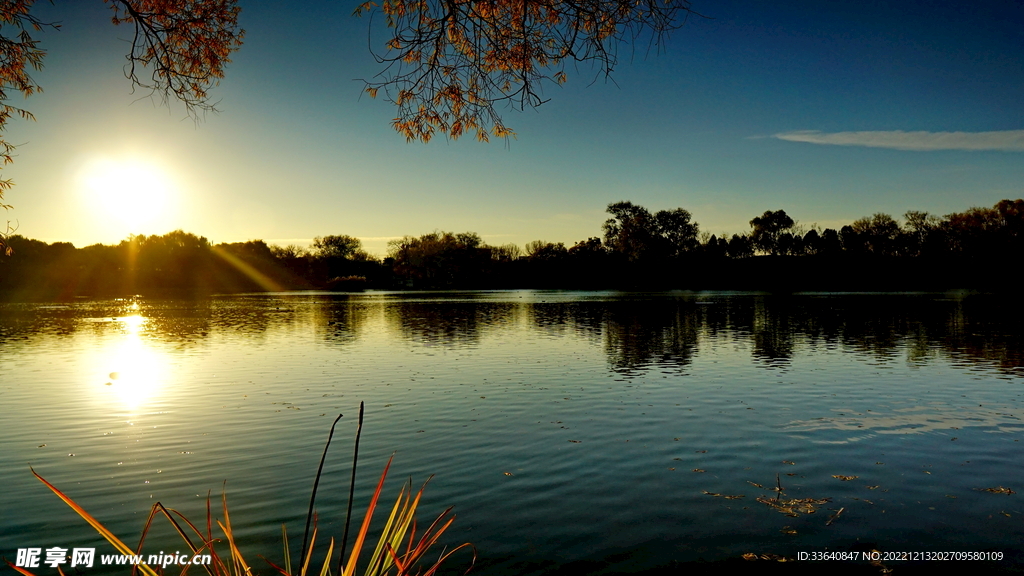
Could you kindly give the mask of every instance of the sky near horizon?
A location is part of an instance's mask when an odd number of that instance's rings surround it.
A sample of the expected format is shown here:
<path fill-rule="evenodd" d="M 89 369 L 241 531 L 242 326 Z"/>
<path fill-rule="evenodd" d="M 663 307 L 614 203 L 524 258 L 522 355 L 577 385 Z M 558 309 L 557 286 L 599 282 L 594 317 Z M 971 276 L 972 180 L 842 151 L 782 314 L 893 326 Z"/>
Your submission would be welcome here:
<path fill-rule="evenodd" d="M 390 127 L 394 106 L 363 94 L 361 81 L 381 71 L 368 50 L 369 19 L 349 16 L 356 4 L 239 0 L 245 39 L 213 95 L 221 112 L 197 124 L 186 118 L 183 106 L 133 94 L 122 73 L 131 27 L 110 25 L 111 11 L 101 0 L 38 2 L 34 14 L 63 28 L 33 34 L 47 52 L 43 70 L 32 74 L 45 91 L 24 100 L 17 93 L 7 102 L 33 112 L 36 122 L 10 119 L 4 138 L 18 146 L 15 159 L 0 174 L 16 182 L 3 201 L 15 207 L 5 214 L 18 234 L 51 242 L 115 244 L 130 234 L 161 234 L 180 228 L 219 243 L 262 239 L 272 244 L 309 244 L 314 236 L 345 234 L 358 237 L 369 251 L 383 256 L 388 239 L 440 230 L 478 232 L 488 244 L 525 243 L 537 239 L 570 244 L 600 234 L 607 204 L 625 199 L 653 210 L 686 207 L 703 230 L 714 234 L 748 232 L 751 217 L 781 208 L 805 226 L 839 227 L 865 215 L 923 210 L 939 215 L 1024 196 L 1024 1 L 827 3 L 803 1 L 694 0 L 693 8 L 708 18 L 692 17 L 656 52 L 622 46 L 612 84 L 583 63 L 564 86 L 545 85 L 546 104 L 523 112 L 506 110 L 502 117 L 518 138 L 482 144 L 471 137 L 410 144 Z M 373 21 L 376 46 L 383 44 L 384 31 L 379 17 Z"/>

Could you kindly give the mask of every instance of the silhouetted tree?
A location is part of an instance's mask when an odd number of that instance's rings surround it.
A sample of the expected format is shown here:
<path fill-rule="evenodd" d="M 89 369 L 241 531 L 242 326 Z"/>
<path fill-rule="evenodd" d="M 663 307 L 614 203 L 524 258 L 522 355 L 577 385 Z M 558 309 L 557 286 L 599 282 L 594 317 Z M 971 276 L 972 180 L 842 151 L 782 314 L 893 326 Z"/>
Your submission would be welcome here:
<path fill-rule="evenodd" d="M 553 243 L 540 240 L 537 240 L 527 243 L 525 248 L 526 254 L 526 258 L 531 261 L 540 261 L 538 260 L 549 261 L 560 260 L 568 255 L 568 251 L 563 243 Z"/>
<path fill-rule="evenodd" d="M 691 214 L 685 209 L 664 210 L 652 215 L 647 209 L 627 201 L 617 202 L 608 205 L 607 212 L 614 217 L 609 219 L 603 225 L 605 235 L 604 243 L 609 249 L 622 255 L 631 261 L 637 261 L 649 256 L 663 257 L 676 257 L 698 246 L 697 238 L 699 231 L 697 223 L 691 221 Z"/>
<path fill-rule="evenodd" d="M 802 241 L 804 253 L 811 255 L 817 255 L 821 250 L 821 238 L 816 229 L 811 229 L 803 236 Z"/>
<path fill-rule="evenodd" d="M 314 238 L 313 247 L 313 255 L 319 258 L 339 258 L 361 260 L 365 260 L 368 256 L 362 249 L 361 241 L 357 238 L 346 235 L 331 235 L 322 237 L 319 236 Z"/>
<path fill-rule="evenodd" d="M 777 255 L 781 253 L 779 243 L 780 235 L 792 229 L 795 223 L 782 209 L 777 211 L 766 211 L 762 216 L 753 218 L 749 223 L 752 228 L 751 239 L 754 247 L 761 252 L 772 255 Z"/>
<path fill-rule="evenodd" d="M 733 234 L 728 243 L 728 256 L 737 259 L 752 257 L 754 253 L 753 244 L 749 236 L 743 235 Z"/>
<path fill-rule="evenodd" d="M 389 242 L 389 256 L 392 260 L 394 273 L 399 277 L 411 282 L 415 287 L 454 287 L 470 285 L 481 278 L 487 270 L 491 259 L 489 248 L 485 247 L 478 234 L 469 232 L 461 233 L 435 232 L 416 237 L 408 236 Z"/>
<path fill-rule="evenodd" d="M 852 230 L 856 233 L 858 240 L 858 246 L 862 245 L 864 250 L 871 253 L 884 256 L 893 256 L 900 253 L 900 242 L 901 228 L 898 222 L 889 215 L 882 213 L 877 213 L 870 217 L 865 217 L 854 221 L 851 225 Z"/>

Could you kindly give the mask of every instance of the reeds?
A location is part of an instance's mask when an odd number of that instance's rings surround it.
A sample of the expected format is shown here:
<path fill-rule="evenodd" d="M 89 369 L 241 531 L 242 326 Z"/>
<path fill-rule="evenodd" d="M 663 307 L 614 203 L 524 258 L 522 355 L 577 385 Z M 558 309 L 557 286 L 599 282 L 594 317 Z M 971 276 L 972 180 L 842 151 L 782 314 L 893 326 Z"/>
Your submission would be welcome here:
<path fill-rule="evenodd" d="M 433 576 L 445 560 L 464 547 L 473 550 L 473 556 L 468 573 L 476 559 L 475 550 L 469 542 L 437 553 L 436 560 L 428 560 L 428 554 L 454 520 L 451 506 L 433 520 L 427 528 L 420 533 L 414 516 L 426 486 L 426 481 L 414 495 L 411 478 L 401 489 L 372 554 L 365 561 L 363 576 Z M 221 503 L 223 519 L 215 521 L 224 537 L 214 537 L 212 507 L 208 495 L 205 531 L 196 526 L 181 513 L 158 502 L 152 507 L 136 549 L 132 549 L 69 497 L 32 470 L 35 476 L 85 520 L 122 555 L 141 556 L 143 544 L 155 518 L 160 515 L 166 518 L 194 555 L 210 555 L 210 565 L 200 565 L 209 576 L 255 576 L 253 569 L 243 557 L 233 535 L 225 491 Z M 313 557 L 318 531 L 315 520 L 308 546 L 304 540 L 297 571 L 293 571 L 286 528 L 282 526 L 284 545 L 284 566 L 279 566 L 264 558 L 273 569 L 285 576 L 330 576 L 335 544 L 333 537 L 329 541 L 325 557 L 318 567 L 313 567 Z M 392 460 L 392 455 L 381 474 L 348 558 L 344 558 L 344 542 L 335 576 L 355 576 L 372 522 Z M 139 572 L 146 576 L 160 576 L 162 569 L 143 563 L 132 566 L 132 576 Z M 320 474 L 319 469 L 311 498 L 310 516 L 314 516 L 312 506 Z M 31 572 L 7 562 L 10 567 L 26 576 L 34 576 Z M 218 554 L 215 543 L 228 546 L 226 555 Z M 186 566 L 181 573 L 185 574 L 191 566 Z M 330 444 L 330 436 L 324 454 Z M 346 517 L 346 537 L 348 524 Z"/>

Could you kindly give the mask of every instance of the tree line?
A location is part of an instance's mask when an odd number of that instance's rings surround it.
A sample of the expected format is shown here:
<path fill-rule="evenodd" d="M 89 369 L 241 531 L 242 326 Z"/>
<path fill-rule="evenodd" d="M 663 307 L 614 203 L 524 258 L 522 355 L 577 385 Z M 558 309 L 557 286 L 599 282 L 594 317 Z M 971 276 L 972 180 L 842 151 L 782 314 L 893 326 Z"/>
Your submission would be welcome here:
<path fill-rule="evenodd" d="M 837 229 L 802 226 L 782 210 L 768 211 L 751 219 L 749 232 L 726 237 L 702 232 L 690 212 L 682 208 L 653 212 L 627 201 L 609 204 L 601 235 L 581 240 L 572 245 L 537 240 L 525 244 L 487 245 L 477 233 L 436 232 L 391 241 L 384 259 L 368 255 L 357 238 L 345 235 L 318 236 L 310 247 L 268 245 L 263 241 L 211 244 L 206 238 L 179 230 L 163 235 L 134 235 L 116 245 L 93 245 L 78 249 L 68 242 L 47 243 L 14 235 L 7 240 L 13 254 L 0 257 L 0 296 L 10 300 L 46 300 L 138 294 L 184 296 L 261 291 L 308 289 L 347 291 L 365 289 L 565 288 L 570 289 L 737 289 L 804 290 L 941 289 L 953 288 L 1014 289 L 1009 273 L 1024 254 L 1024 200 L 1002 200 L 990 208 L 974 208 L 941 216 L 910 210 L 900 220 L 880 212 Z"/>

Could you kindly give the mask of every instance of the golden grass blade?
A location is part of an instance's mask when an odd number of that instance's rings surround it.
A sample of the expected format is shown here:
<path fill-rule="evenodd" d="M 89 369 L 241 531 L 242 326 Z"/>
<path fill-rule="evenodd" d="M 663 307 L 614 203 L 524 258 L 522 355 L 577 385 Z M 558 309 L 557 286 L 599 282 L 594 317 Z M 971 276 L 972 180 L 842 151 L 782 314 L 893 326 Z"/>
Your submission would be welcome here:
<path fill-rule="evenodd" d="M 329 576 L 330 568 L 330 562 L 333 552 L 334 544 L 334 540 L 335 539 L 331 538 L 326 558 L 325 559 L 319 576 Z"/>
<path fill-rule="evenodd" d="M 23 568 L 17 566 L 4 558 L 5 563 L 12 569 L 26 576 L 36 576 Z"/>
<path fill-rule="evenodd" d="M 406 491 L 406 486 L 403 486 L 394 505 L 390 515 L 383 529 L 379 541 L 364 576 L 372 576 L 385 573 L 391 565 L 385 553 L 385 546 L 393 545 L 396 536 L 400 545 L 410 518 L 407 519 L 407 512 L 409 505 L 409 497 Z"/>
<path fill-rule="evenodd" d="M 284 570 L 286 574 L 291 574 L 291 567 L 290 552 L 287 534 L 286 526 L 283 522 L 282 527 L 282 534 L 284 550 L 285 566 Z"/>
<path fill-rule="evenodd" d="M 62 500 L 67 504 L 87 522 L 102 536 L 116 548 L 122 555 L 134 555 L 134 551 L 119 539 L 92 516 L 71 499 L 43 478 L 30 467 L 32 474 L 49 488 Z M 141 563 L 138 568 L 148 576 L 158 576 L 155 571 L 147 565 Z"/>
<path fill-rule="evenodd" d="M 421 576 L 433 576 L 445 560 L 459 550 L 466 547 L 472 548 L 473 552 L 473 557 L 469 568 L 463 574 L 468 574 L 475 565 L 475 563 L 477 556 L 475 547 L 469 543 L 465 543 L 443 554 L 435 564 Z"/>
<path fill-rule="evenodd" d="M 303 563 L 300 571 L 300 575 L 303 576 L 307 573 L 308 567 L 311 561 L 314 546 L 317 533 L 316 519 L 314 514 L 314 525 L 306 556 L 304 559 L 299 558 Z"/>
<path fill-rule="evenodd" d="M 359 555 L 371 522 L 372 516 L 378 500 L 380 496 L 386 476 L 393 459 L 393 454 L 384 469 L 373 496 L 368 506 L 365 518 L 358 534 L 348 561 L 341 576 L 353 576 Z"/>
<path fill-rule="evenodd" d="M 141 555 L 144 542 L 152 523 L 153 519 L 158 512 L 163 513 L 179 535 L 185 542 L 194 555 L 198 555 L 203 549 L 209 549 L 212 556 L 212 540 L 206 539 L 196 526 L 182 514 L 176 510 L 166 508 L 161 502 L 157 502 L 152 507 L 142 532 L 136 552 L 136 554 Z M 172 513 L 178 516 L 203 542 L 203 546 L 196 546 L 188 535 L 173 517 Z M 208 565 L 202 565 L 209 576 L 215 576 Z M 133 565 L 133 575 L 135 571 L 135 567 Z M 187 571 L 187 566 L 183 573 Z"/>

